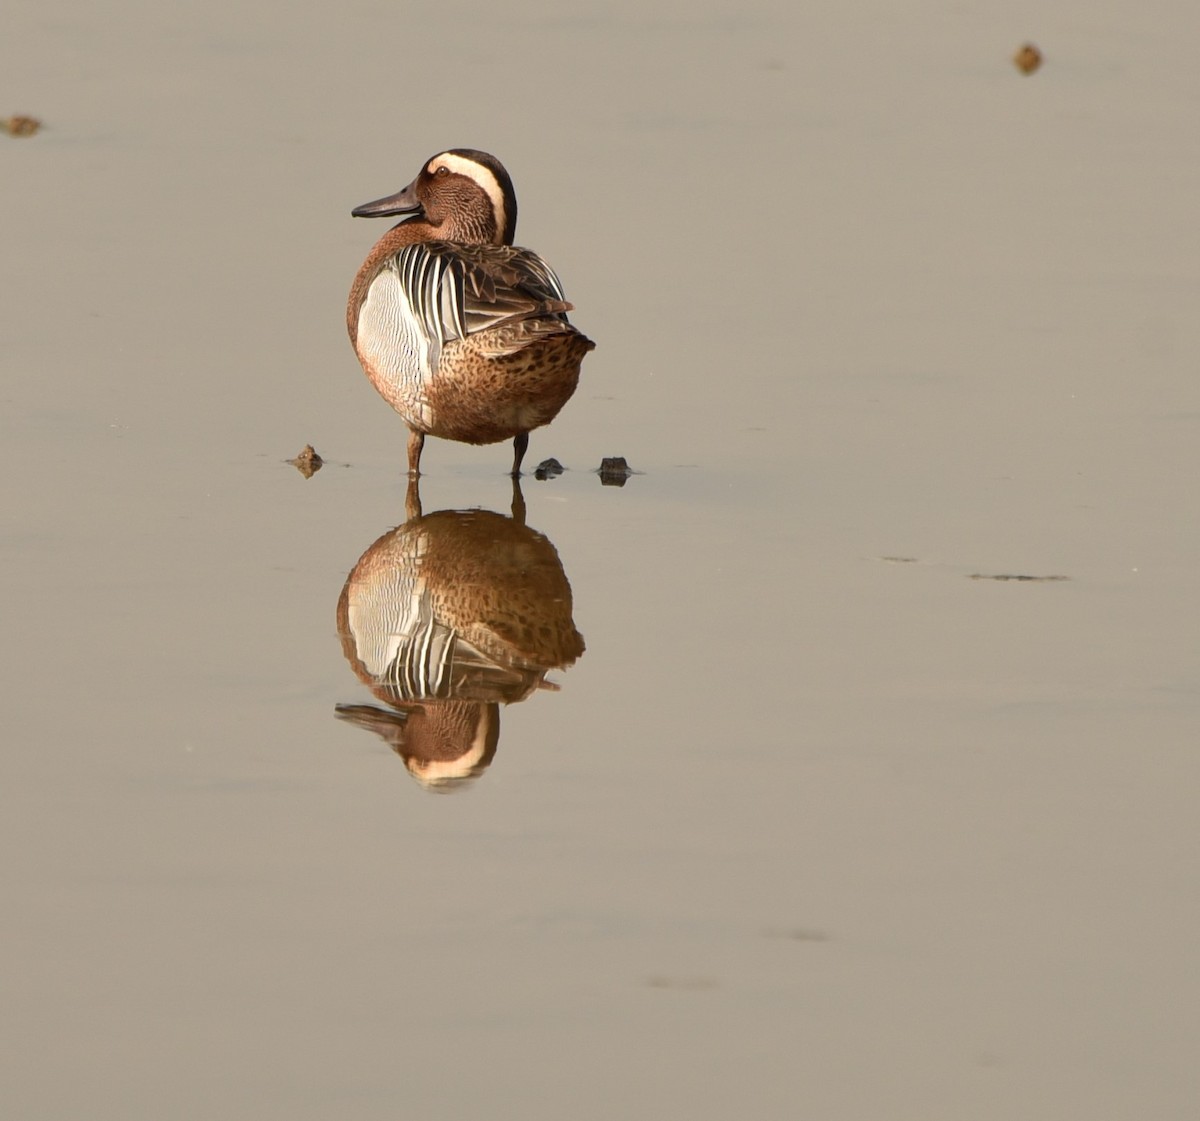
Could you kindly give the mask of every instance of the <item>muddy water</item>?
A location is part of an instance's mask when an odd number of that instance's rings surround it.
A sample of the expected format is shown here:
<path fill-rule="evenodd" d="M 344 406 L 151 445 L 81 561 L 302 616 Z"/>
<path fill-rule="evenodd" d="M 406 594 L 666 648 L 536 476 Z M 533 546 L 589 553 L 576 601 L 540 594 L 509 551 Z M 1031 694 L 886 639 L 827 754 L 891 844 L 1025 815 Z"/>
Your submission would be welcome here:
<path fill-rule="evenodd" d="M 3 446 L 2 605 L 4 1115 L 23 1118 L 634 1117 L 1181 1118 L 1194 1108 L 1200 669 L 1196 632 L 1200 195 L 1195 12 L 1191 3 L 1012 5 L 809 6 L 453 4 L 410 11 L 353 1 L 313 12 L 277 2 L 177 10 L 150 3 L 21 5 L 5 19 L 0 111 L 41 116 L 44 132 L 0 142 L 5 197 L 0 418 Z M 405 503 L 402 427 L 361 376 L 340 324 L 348 280 L 378 230 L 348 209 L 405 184 L 424 157 L 453 144 L 494 150 L 513 171 L 522 207 L 518 236 L 556 264 L 596 349 L 576 398 L 529 451 L 570 468 L 560 479 L 523 481 L 524 516 L 515 518 L 504 450 L 429 442 L 419 518 Z M 549 586 L 551 650 L 479 630 L 483 611 L 443 598 L 479 660 L 435 718 L 372 680 L 371 611 L 395 611 L 388 588 L 479 588 L 505 604 Z M 497 555 L 461 575 L 480 517 L 542 574 L 523 586 Z M 606 488 L 592 471 L 604 455 L 624 455 L 641 474 Z M 1023 78 L 1009 56 L 1029 36 L 1046 52 L 1044 68 Z M 328 461 L 310 480 L 283 461 L 311 442 Z"/>

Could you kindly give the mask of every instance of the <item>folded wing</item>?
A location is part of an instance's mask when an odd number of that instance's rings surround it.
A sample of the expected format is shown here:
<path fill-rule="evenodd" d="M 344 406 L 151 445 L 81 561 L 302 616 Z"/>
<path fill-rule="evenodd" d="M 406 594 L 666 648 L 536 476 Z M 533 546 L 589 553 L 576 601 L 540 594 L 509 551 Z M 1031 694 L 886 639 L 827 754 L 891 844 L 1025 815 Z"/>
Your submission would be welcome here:
<path fill-rule="evenodd" d="M 479 246 L 436 241 L 412 244 L 399 251 L 385 268 L 394 273 L 409 312 L 430 346 L 429 360 L 435 369 L 442 345 L 480 333 L 541 320 L 554 329 L 560 330 L 572 305 L 566 301 L 559 278 L 540 256 L 528 249 L 506 246 Z"/>

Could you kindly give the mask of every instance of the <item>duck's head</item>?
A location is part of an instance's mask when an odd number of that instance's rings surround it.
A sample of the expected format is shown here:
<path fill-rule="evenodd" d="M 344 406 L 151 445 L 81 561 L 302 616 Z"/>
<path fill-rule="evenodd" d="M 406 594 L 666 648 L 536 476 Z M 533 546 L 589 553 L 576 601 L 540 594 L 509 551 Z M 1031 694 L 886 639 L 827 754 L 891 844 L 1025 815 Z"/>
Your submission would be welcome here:
<path fill-rule="evenodd" d="M 424 221 L 437 232 L 433 235 L 440 239 L 472 244 L 512 245 L 514 239 L 517 213 L 515 194 L 510 177 L 501 163 L 489 154 L 474 149 L 453 149 L 441 153 L 428 160 L 415 180 L 398 193 L 356 207 L 351 214 L 360 217 L 376 217 L 400 215 Z"/>

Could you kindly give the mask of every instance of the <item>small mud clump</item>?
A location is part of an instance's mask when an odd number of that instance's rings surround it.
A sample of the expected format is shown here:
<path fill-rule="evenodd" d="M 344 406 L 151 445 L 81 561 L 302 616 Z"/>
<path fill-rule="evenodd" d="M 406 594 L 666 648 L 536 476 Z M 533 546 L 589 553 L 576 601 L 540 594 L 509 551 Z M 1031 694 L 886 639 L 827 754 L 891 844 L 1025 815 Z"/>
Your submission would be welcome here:
<path fill-rule="evenodd" d="M 293 459 L 288 461 L 300 471 L 305 478 L 310 478 L 322 467 L 324 462 L 322 458 L 315 450 L 310 443 Z"/>
<path fill-rule="evenodd" d="M 1042 65 L 1043 57 L 1039 49 L 1031 43 L 1026 43 L 1020 47 L 1013 57 L 1013 63 L 1021 73 L 1028 75 L 1033 74 Z"/>
<path fill-rule="evenodd" d="M 35 135 L 42 126 L 39 120 L 31 116 L 19 114 L 0 119 L 0 128 L 9 135 L 15 137 L 27 137 Z"/>
<path fill-rule="evenodd" d="M 634 473 L 627 463 L 624 457 L 605 457 L 602 461 L 598 471 L 602 485 L 611 486 L 624 486 L 628 477 Z"/>
<path fill-rule="evenodd" d="M 536 479 L 542 481 L 555 478 L 562 474 L 565 469 L 555 458 L 550 458 L 541 462 L 535 469 L 534 474 Z"/>

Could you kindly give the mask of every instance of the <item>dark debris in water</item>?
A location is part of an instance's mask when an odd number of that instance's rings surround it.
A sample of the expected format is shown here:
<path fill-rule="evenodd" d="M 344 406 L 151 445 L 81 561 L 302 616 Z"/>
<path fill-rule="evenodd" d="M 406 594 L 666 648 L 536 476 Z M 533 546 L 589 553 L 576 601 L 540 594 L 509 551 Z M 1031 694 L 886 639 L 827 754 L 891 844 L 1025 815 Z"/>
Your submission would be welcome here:
<path fill-rule="evenodd" d="M 0 119 L 0 128 L 9 135 L 15 137 L 27 137 L 35 135 L 42 126 L 38 119 L 27 115 L 19 114 Z"/>
<path fill-rule="evenodd" d="M 602 485 L 623 487 L 628 477 L 634 473 L 627 463 L 624 457 L 604 457 L 598 470 Z"/>
<path fill-rule="evenodd" d="M 1029 582 L 1060 582 L 1070 580 L 1069 576 L 1056 574 L 1048 575 L 1014 574 L 995 574 L 973 573 L 967 577 L 973 580 L 979 580 Z"/>
<path fill-rule="evenodd" d="M 305 478 L 310 478 L 322 467 L 324 462 L 322 458 L 309 443 L 295 458 L 288 461 L 300 471 Z"/>
<path fill-rule="evenodd" d="M 549 458 L 539 463 L 534 472 L 535 478 L 542 481 L 549 479 L 555 478 L 563 473 L 565 469 L 555 458 Z"/>

